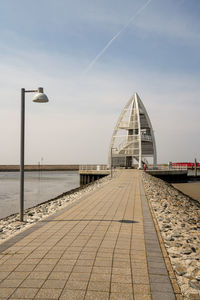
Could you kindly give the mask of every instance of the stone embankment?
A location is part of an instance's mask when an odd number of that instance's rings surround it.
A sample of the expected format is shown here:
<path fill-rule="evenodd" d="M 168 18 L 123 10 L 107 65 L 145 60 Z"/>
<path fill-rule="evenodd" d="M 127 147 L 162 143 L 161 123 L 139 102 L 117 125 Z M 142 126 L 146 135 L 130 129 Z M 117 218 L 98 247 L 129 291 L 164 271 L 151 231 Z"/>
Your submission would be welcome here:
<path fill-rule="evenodd" d="M 177 278 L 177 280 L 184 298 L 189 300 L 196 299 L 200 300 L 200 203 L 183 194 L 167 183 L 159 179 L 145 173 L 143 175 L 143 181 L 147 197 L 152 208 L 160 230 L 162 238 L 173 268 Z"/>
<path fill-rule="evenodd" d="M 60 209 L 62 209 L 74 203 L 78 200 L 85 194 L 89 192 L 93 191 L 99 188 L 110 181 L 110 177 L 108 176 L 94 182 L 90 184 L 65 193 L 52 200 L 47 201 L 41 204 L 29 209 L 25 210 L 24 217 L 24 222 L 19 222 L 19 214 L 14 214 L 0 220 L 0 243 L 20 232 L 28 227 L 58 211 Z"/>

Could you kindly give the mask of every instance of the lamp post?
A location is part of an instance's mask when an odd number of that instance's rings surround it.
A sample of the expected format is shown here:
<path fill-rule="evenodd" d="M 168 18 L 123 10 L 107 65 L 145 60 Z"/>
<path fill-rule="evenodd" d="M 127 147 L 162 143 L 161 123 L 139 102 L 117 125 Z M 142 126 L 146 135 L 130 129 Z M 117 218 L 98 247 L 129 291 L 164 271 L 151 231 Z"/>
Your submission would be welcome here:
<path fill-rule="evenodd" d="M 33 101 L 34 102 L 41 103 L 45 103 L 49 101 L 47 96 L 43 93 L 43 88 L 40 87 L 36 90 L 25 90 L 23 87 L 21 90 L 21 135 L 20 154 L 20 221 L 23 222 L 24 216 L 24 150 L 25 132 L 25 93 L 38 93 L 34 96 Z"/>

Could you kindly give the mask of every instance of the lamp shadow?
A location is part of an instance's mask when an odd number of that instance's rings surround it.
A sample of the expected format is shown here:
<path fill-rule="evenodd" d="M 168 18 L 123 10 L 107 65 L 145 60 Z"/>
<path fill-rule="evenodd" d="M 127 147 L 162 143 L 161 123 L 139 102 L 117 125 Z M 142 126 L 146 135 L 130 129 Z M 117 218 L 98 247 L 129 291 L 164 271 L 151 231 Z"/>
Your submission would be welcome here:
<path fill-rule="evenodd" d="M 48 220 L 49 219 L 45 220 L 41 220 L 40 222 L 45 222 L 43 223 L 52 222 L 79 222 L 84 221 L 82 222 L 88 221 L 95 222 L 99 221 L 104 222 L 117 222 L 121 223 L 130 224 L 139 223 L 138 221 L 130 220 L 125 220 L 127 219 L 121 220 L 114 220 L 116 219 L 111 220 L 97 219 L 63 219 L 65 220 L 52 219 Z"/>

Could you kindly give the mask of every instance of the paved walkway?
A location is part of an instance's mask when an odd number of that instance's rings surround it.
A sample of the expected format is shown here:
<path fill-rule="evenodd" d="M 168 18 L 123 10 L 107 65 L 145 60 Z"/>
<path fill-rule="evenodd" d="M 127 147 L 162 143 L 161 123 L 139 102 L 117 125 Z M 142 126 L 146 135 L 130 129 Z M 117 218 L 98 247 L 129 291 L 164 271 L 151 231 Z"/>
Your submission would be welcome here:
<path fill-rule="evenodd" d="M 151 216 L 142 187 L 140 176 L 140 171 L 132 170 L 123 170 L 120 175 L 101 188 L 84 197 L 80 202 L 68 209 L 64 210 L 55 216 L 26 231 L 19 236 L 0 246 L 0 295 L 0 299 L 63 299 L 74 300 L 104 299 L 167 300 L 176 299 L 174 295 L 157 238 Z"/>

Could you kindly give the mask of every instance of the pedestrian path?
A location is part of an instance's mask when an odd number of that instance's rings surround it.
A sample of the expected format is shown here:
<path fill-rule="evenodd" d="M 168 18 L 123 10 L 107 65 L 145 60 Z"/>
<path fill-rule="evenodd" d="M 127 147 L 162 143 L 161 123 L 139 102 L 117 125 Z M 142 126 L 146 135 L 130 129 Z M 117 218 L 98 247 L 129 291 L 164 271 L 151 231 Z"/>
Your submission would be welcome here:
<path fill-rule="evenodd" d="M 21 235 L 0 246 L 0 299 L 47 299 L 74 300 L 107 299 L 112 300 L 116 299 L 149 300 L 171 300 L 176 299 L 173 291 L 160 248 L 156 233 L 141 182 L 141 172 L 136 170 L 122 170 L 118 176 L 99 189 L 87 195 L 75 205 L 42 222 L 28 231 L 24 231 Z"/>

